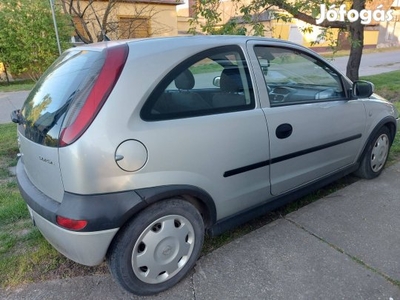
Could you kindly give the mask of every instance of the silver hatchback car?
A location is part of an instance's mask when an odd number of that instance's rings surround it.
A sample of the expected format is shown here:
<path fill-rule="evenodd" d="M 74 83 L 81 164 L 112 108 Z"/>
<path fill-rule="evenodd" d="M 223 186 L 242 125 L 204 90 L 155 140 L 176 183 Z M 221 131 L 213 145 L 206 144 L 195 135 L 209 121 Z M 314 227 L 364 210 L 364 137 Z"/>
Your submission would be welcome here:
<path fill-rule="evenodd" d="M 92 266 L 107 260 L 111 273 L 123 288 L 135 294 L 148 295 L 168 289 L 184 277 L 194 265 L 200 253 L 205 233 L 217 234 L 295 199 L 340 177 L 353 172 L 364 178 L 374 178 L 381 173 L 397 130 L 398 113 L 392 104 L 373 93 L 373 84 L 364 81 L 352 82 L 314 52 L 295 44 L 279 40 L 253 37 L 198 36 L 107 42 L 69 49 L 49 68 L 32 90 L 21 110 L 13 112 L 12 119 L 17 123 L 21 157 L 16 168 L 19 187 L 34 222 L 46 238 L 60 253 L 81 264 Z"/>

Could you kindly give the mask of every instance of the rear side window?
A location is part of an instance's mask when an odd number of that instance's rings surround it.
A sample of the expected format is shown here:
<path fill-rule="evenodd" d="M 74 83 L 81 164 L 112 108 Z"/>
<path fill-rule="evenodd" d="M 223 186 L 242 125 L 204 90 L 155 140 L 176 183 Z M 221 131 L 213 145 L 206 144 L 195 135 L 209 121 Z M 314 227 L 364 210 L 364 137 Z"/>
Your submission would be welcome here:
<path fill-rule="evenodd" d="M 213 114 L 240 111 L 255 108 L 253 90 L 247 65 L 240 48 L 236 46 L 227 46 L 212 49 L 199 53 L 191 57 L 174 68 L 159 84 L 147 100 L 141 112 L 142 119 L 149 121 L 164 120 L 193 117 Z"/>
<path fill-rule="evenodd" d="M 85 91 L 97 77 L 101 68 L 104 63 L 104 56 L 103 52 L 82 50 L 73 50 L 63 53 L 42 76 L 29 95 L 23 106 L 22 111 L 24 135 L 29 139 L 40 144 L 57 148 L 61 127 L 70 103 L 81 93 Z"/>

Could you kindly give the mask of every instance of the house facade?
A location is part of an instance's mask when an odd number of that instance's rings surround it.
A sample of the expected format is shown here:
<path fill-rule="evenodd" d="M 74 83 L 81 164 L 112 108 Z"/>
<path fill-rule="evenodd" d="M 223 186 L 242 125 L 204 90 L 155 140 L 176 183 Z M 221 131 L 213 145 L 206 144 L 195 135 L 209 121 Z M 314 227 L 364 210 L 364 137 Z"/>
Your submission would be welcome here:
<path fill-rule="evenodd" d="M 160 36 L 173 36 L 178 35 L 177 20 L 177 12 L 176 8 L 181 2 L 174 0 L 119 0 L 115 1 L 103 0 L 88 1 L 76 0 L 61 0 L 64 6 L 64 11 L 72 16 L 75 27 L 77 31 L 72 42 L 94 42 L 102 40 L 105 34 L 110 40 L 134 38 L 140 38 Z"/>
<path fill-rule="evenodd" d="M 323 51 L 329 49 L 333 41 L 339 40 L 342 49 L 346 49 L 350 47 L 350 43 L 347 33 L 342 33 L 335 29 L 330 29 L 324 39 L 319 36 L 324 29 L 317 26 L 313 26 L 295 18 L 290 22 L 285 22 L 274 17 L 274 13 L 280 10 L 276 8 L 272 8 L 258 16 L 265 28 L 265 36 L 288 40 L 313 48 L 318 51 Z M 373 0 L 367 2 L 366 9 L 372 12 L 377 9 L 382 10 L 386 12 L 391 10 L 393 17 L 391 21 L 376 21 L 372 20 L 364 29 L 364 44 L 365 48 L 369 48 L 393 46 L 400 46 L 400 0 Z M 178 34 L 185 34 L 189 28 L 189 21 L 193 13 L 191 8 L 195 6 L 196 0 L 185 0 L 185 3 L 177 6 L 178 30 Z M 221 14 L 220 26 L 227 22 L 232 18 L 236 18 L 241 15 L 236 3 L 229 0 L 221 0 L 217 9 Z M 352 1 L 347 1 L 345 9 L 350 10 Z M 240 3 L 250 2 L 246 0 Z M 303 30 L 306 28 L 310 30 Z"/>
<path fill-rule="evenodd" d="M 108 14 L 108 24 L 105 30 L 109 39 L 116 39 L 137 38 L 163 36 L 187 35 L 191 27 L 190 20 L 193 16 L 193 9 L 196 4 L 196 0 L 140 0 L 117 0 Z M 324 38 L 319 37 L 324 28 L 310 25 L 298 19 L 294 19 L 290 22 L 285 22 L 276 18 L 274 13 L 280 10 L 272 8 L 256 17 L 263 23 L 265 30 L 265 36 L 289 40 L 322 51 L 328 49 L 333 42 L 339 39 L 341 48 L 345 49 L 350 47 L 347 33 L 341 33 L 335 29 L 330 29 Z M 384 11 L 392 10 L 393 20 L 377 22 L 373 20 L 365 26 L 364 39 L 365 48 L 392 46 L 399 46 L 400 26 L 400 0 L 373 0 L 367 2 L 366 9 L 372 11 L 378 8 Z M 70 0 L 61 0 L 65 2 L 73 1 L 76 5 L 78 1 L 82 10 L 91 3 L 90 9 L 86 9 L 86 15 L 81 20 L 75 15 L 74 20 L 77 27 L 84 37 L 90 35 L 98 40 L 102 30 L 98 25 L 98 19 L 102 19 L 111 1 L 105 0 L 86 1 Z M 217 26 L 221 26 L 233 18 L 240 21 L 240 5 L 250 3 L 251 0 L 244 0 L 239 3 L 229 0 L 220 0 L 215 9 L 220 13 L 221 21 Z M 347 10 L 350 10 L 352 1 L 347 1 Z M 197 28 L 197 33 L 202 34 L 201 29 Z M 251 34 L 251 29 L 248 25 L 248 34 Z M 76 40 L 80 38 L 75 35 Z"/>

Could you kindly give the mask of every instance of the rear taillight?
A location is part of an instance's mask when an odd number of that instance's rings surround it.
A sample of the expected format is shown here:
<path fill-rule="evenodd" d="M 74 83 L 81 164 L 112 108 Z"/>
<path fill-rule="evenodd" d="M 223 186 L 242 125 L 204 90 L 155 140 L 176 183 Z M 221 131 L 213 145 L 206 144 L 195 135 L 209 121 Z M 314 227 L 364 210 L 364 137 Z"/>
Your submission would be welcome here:
<path fill-rule="evenodd" d="M 68 218 L 66 218 L 61 216 L 57 216 L 56 220 L 59 225 L 67 229 L 74 230 L 81 230 L 86 227 L 86 226 L 88 222 L 85 220 L 76 220 Z"/>
<path fill-rule="evenodd" d="M 112 47 L 106 49 L 106 56 L 102 68 L 92 82 L 83 87 L 70 106 L 61 131 L 59 141 L 59 146 L 62 147 L 71 144 L 75 141 L 82 135 L 92 122 L 109 96 L 115 85 L 122 71 L 126 61 L 129 47 L 125 44 Z"/>

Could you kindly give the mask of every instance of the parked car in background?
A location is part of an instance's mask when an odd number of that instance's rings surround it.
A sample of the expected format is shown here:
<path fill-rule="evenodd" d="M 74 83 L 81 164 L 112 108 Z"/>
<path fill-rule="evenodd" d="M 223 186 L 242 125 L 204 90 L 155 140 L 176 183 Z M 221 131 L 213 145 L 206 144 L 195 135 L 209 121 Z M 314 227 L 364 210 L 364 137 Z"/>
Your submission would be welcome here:
<path fill-rule="evenodd" d="M 353 172 L 364 178 L 374 178 L 382 172 L 398 126 L 398 113 L 392 104 L 373 93 L 373 84 L 362 81 L 352 82 L 314 52 L 301 46 L 280 40 L 254 37 L 216 36 L 161 38 L 106 42 L 69 49 L 60 56 L 37 83 L 21 109 L 13 113 L 12 118 L 18 125 L 18 137 L 21 155 L 17 167 L 18 184 L 33 220 L 44 236 L 58 251 L 78 263 L 91 266 L 100 264 L 105 258 L 116 281 L 127 291 L 140 295 L 155 294 L 172 287 L 191 270 L 200 254 L 205 232 L 217 234 L 285 204 L 345 175 Z"/>

